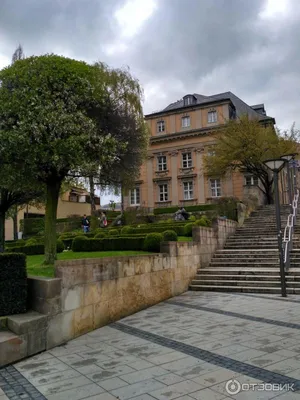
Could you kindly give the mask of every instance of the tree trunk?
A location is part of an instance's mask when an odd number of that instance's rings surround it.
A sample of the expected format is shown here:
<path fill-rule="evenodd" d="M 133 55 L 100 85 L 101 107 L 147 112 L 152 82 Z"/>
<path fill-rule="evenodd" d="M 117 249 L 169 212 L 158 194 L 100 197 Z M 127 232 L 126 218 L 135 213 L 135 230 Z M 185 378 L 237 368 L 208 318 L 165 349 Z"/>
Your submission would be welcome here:
<path fill-rule="evenodd" d="M 15 210 L 13 216 L 13 232 L 14 240 L 17 240 L 18 238 L 18 208 L 16 205 Z"/>
<path fill-rule="evenodd" d="M 44 265 L 53 265 L 56 259 L 56 253 L 57 255 L 56 246 L 56 221 L 58 201 L 61 185 L 61 181 L 48 181 L 47 184 L 46 205 L 45 220 L 45 258 Z"/>
<path fill-rule="evenodd" d="M 91 208 L 91 216 L 94 216 L 96 213 L 95 196 L 95 187 L 94 180 L 93 176 L 90 176 L 89 179 L 90 192 Z"/>
<path fill-rule="evenodd" d="M 0 211 L 0 253 L 3 253 L 5 248 L 5 212 Z"/>

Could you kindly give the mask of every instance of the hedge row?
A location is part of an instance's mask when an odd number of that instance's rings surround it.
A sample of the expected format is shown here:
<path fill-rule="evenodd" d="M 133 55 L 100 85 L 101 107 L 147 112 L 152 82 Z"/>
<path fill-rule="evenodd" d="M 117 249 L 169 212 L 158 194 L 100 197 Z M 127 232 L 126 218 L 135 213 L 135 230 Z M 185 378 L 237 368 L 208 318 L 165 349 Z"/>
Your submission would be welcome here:
<path fill-rule="evenodd" d="M 1 264 L 0 273 L 0 316 L 23 313 L 27 311 L 27 284 L 26 261 L 25 254 L 12 254 L 6 253 L 4 254 L 0 254 L 0 266 Z"/>
<path fill-rule="evenodd" d="M 138 251 L 144 249 L 144 243 L 145 237 L 133 237 L 135 238 L 129 237 L 116 238 L 94 239 L 90 239 L 83 237 L 78 237 L 73 240 L 72 249 L 75 252 L 82 252 L 105 251 L 112 251 L 133 250 Z"/>
<path fill-rule="evenodd" d="M 200 205 L 190 206 L 184 207 L 187 212 L 191 212 L 204 211 L 216 210 L 217 208 L 218 207 L 214 204 L 206 204 L 204 205 Z M 175 213 L 177 210 L 178 212 L 179 207 L 168 207 L 166 208 L 158 208 L 154 209 L 154 215 L 166 214 Z"/>
<path fill-rule="evenodd" d="M 10 252 L 13 253 L 22 253 L 28 255 L 39 255 L 44 254 L 45 249 L 44 244 L 31 244 L 33 245 L 28 245 L 22 246 L 12 247 L 6 250 L 6 253 Z M 63 252 L 64 248 L 64 243 L 63 245 L 62 241 L 57 241 L 57 253 L 59 253 Z"/>

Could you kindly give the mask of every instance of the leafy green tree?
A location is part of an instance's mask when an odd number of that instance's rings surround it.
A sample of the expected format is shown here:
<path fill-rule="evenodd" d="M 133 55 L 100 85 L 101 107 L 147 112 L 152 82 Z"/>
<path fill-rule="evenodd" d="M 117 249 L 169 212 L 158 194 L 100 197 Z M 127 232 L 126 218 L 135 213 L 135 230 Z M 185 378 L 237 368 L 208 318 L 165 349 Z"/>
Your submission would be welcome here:
<path fill-rule="evenodd" d="M 6 152 L 16 169 L 20 162 L 24 162 L 30 176 L 35 176 L 37 181 L 44 185 L 46 189 L 45 242 L 45 264 L 53 264 L 56 258 L 56 235 L 55 226 L 58 198 L 62 184 L 66 178 L 75 173 L 82 177 L 86 176 L 85 169 L 94 166 L 98 168 L 116 158 L 119 151 L 126 147 L 126 143 L 116 141 L 116 132 L 128 130 L 128 122 L 124 117 L 123 110 L 136 111 L 136 119 L 140 118 L 141 108 L 138 104 L 140 100 L 133 89 L 136 81 L 127 74 L 128 80 L 134 83 L 125 87 L 125 82 L 115 80 L 113 71 L 103 64 L 89 65 L 83 62 L 53 55 L 46 55 L 37 57 L 30 57 L 16 62 L 11 66 L 0 71 L 0 155 Z M 123 93 L 124 105 L 115 95 L 116 89 Z"/>
<path fill-rule="evenodd" d="M 282 136 L 272 125 L 262 126 L 259 121 L 249 119 L 246 115 L 239 120 L 231 120 L 227 122 L 223 130 L 217 132 L 214 136 L 215 141 L 212 154 L 205 157 L 205 173 L 210 176 L 223 176 L 231 171 L 238 171 L 251 174 L 261 182 L 261 188 L 268 204 L 273 203 L 273 196 L 272 192 L 273 178 L 268 169 L 263 162 L 270 158 L 275 158 L 296 151 L 295 131 L 287 132 Z"/>

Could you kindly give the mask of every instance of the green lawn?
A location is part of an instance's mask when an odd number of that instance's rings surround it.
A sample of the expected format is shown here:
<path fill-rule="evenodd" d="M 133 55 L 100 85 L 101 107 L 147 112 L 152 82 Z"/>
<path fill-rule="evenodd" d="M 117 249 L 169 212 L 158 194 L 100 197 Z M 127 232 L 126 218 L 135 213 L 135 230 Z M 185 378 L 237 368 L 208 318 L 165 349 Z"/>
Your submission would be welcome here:
<path fill-rule="evenodd" d="M 189 242 L 193 240 L 192 237 L 178 236 L 178 241 L 181 242 Z"/>
<path fill-rule="evenodd" d="M 58 260 L 80 259 L 87 258 L 98 258 L 102 257 L 123 256 L 141 255 L 152 254 L 147 252 L 137 251 L 118 251 L 96 252 L 82 252 L 74 253 L 71 251 L 65 252 L 58 254 Z M 47 277 L 54 277 L 54 266 L 48 266 L 46 267 L 42 266 L 44 259 L 44 255 L 33 255 L 31 256 L 27 256 L 27 271 L 28 275 L 42 276 Z"/>

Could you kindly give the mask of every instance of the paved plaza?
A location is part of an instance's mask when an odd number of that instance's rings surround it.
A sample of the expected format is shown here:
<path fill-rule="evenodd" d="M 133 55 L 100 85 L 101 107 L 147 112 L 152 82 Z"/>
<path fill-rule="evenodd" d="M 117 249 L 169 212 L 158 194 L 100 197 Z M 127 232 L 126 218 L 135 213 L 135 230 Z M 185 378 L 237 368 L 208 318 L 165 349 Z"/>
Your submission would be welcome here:
<path fill-rule="evenodd" d="M 0 370 L 0 400 L 13 399 L 88 400 L 154 400 L 190 400 L 257 399 L 300 400 L 300 297 L 290 296 L 285 300 L 278 296 L 199 292 L 188 292 L 133 315 L 109 326 L 101 328 L 58 347 Z"/>

